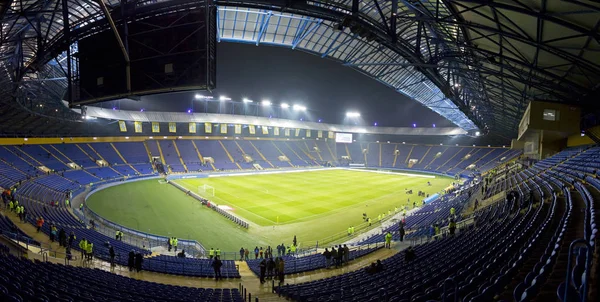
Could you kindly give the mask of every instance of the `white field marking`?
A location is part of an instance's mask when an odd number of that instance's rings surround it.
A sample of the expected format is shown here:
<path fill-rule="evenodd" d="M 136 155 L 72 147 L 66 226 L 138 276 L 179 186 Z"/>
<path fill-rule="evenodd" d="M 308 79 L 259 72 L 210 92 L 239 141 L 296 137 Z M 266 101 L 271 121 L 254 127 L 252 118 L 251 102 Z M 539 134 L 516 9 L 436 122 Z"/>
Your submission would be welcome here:
<path fill-rule="evenodd" d="M 289 170 L 276 171 L 256 172 L 244 172 L 240 173 L 224 174 L 214 174 L 208 175 L 209 178 L 220 177 L 243 176 L 257 175 L 272 174 L 294 173 L 305 172 L 312 172 L 328 170 L 346 170 L 343 168 L 316 168 L 315 169 L 311 169 Z"/>
<path fill-rule="evenodd" d="M 398 172 L 394 172 L 382 171 L 374 170 L 354 169 L 347 169 L 345 170 L 356 171 L 366 172 L 382 174 L 398 175 L 415 177 L 428 178 L 436 178 L 436 176 L 430 175 L 414 174 Z"/>

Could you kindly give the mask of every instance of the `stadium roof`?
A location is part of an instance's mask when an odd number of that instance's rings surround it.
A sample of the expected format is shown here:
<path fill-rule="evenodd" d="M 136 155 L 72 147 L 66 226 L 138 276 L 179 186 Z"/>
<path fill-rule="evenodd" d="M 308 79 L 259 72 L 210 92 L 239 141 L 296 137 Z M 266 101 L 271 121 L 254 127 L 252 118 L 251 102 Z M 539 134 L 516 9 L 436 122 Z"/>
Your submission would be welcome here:
<path fill-rule="evenodd" d="M 597 92 L 600 81 L 600 4 L 587 1 L 515 1 L 463 0 L 459 1 L 409 0 L 398 1 L 362 0 L 285 1 L 281 0 L 236 1 L 214 0 L 218 7 L 219 40 L 285 46 L 332 58 L 388 85 L 437 112 L 465 130 L 483 129 L 487 126 L 491 132 L 506 137 L 515 137 L 519 120 L 528 102 L 533 99 L 585 104 Z M 69 41 L 109 28 L 98 1 L 86 0 L 9 0 L 0 3 L 1 30 L 0 35 L 0 101 L 3 105 L 0 114 L 2 126 L 29 125 L 40 121 L 37 114 L 69 121 L 78 117 L 64 106 L 61 101 L 67 88 L 65 51 Z M 202 4 L 197 0 L 130 0 L 138 17 L 192 8 Z M 121 10 L 119 0 L 103 0 L 118 23 Z"/>

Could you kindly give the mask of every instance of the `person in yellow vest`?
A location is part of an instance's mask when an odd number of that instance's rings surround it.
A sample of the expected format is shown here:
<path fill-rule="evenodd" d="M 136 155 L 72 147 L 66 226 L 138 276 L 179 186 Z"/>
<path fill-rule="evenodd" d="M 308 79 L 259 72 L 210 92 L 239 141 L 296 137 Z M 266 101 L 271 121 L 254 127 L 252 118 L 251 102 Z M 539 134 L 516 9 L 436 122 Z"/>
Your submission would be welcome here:
<path fill-rule="evenodd" d="M 347 231 L 347 235 L 350 236 L 351 234 L 351 227 L 348 227 Z"/>
<path fill-rule="evenodd" d="M 292 244 L 290 248 L 290 250 L 292 254 L 293 255 L 297 254 L 296 253 L 296 249 L 297 250 L 296 246 Z"/>
<path fill-rule="evenodd" d="M 395 213 L 398 213 L 398 207 L 395 207 L 394 210 Z"/>
<path fill-rule="evenodd" d="M 390 216 L 391 215 L 391 211 L 389 210 L 388 209 L 388 214 L 386 215 Z"/>
<path fill-rule="evenodd" d="M 378 221 L 380 222 L 382 220 L 382 216 L 380 213 L 378 216 Z"/>
<path fill-rule="evenodd" d="M 385 247 L 388 247 L 386 248 L 391 249 L 391 245 L 392 235 L 390 232 L 386 232 L 388 233 L 385 236 Z"/>
<path fill-rule="evenodd" d="M 83 261 L 87 248 L 87 242 L 85 238 L 83 238 L 79 243 L 79 245 L 78 245 L 81 251 L 81 258 Z"/>
<path fill-rule="evenodd" d="M 355 230 L 354 226 L 351 226 L 351 235 L 353 235 Z"/>
<path fill-rule="evenodd" d="M 453 218 L 455 215 L 455 209 L 453 206 L 450 210 L 450 214 Z"/>
<path fill-rule="evenodd" d="M 221 255 L 221 251 L 218 247 L 215 251 L 216 257 L 219 257 L 219 259 Z"/>
<path fill-rule="evenodd" d="M 174 251 L 177 252 L 178 240 L 175 236 L 173 239 L 173 243 Z"/>
<path fill-rule="evenodd" d="M 11 200 L 8 205 L 9 206 L 9 210 L 10 212 L 14 211 L 14 204 L 12 200 Z"/>
<path fill-rule="evenodd" d="M 87 258 L 88 260 L 92 260 L 93 256 L 93 243 L 89 242 L 88 243 L 86 246 L 86 250 Z"/>
<path fill-rule="evenodd" d="M 209 251 L 209 259 L 213 259 L 214 258 L 214 254 L 215 252 L 213 248 L 212 247 Z"/>
<path fill-rule="evenodd" d="M 372 225 L 372 221 L 371 218 L 367 218 L 367 221 L 370 227 Z"/>
<path fill-rule="evenodd" d="M 117 230 L 115 234 L 115 240 L 119 240 L 119 230 Z"/>
<path fill-rule="evenodd" d="M 65 202 L 66 207 L 70 207 L 70 200 L 68 199 L 66 199 Z"/>

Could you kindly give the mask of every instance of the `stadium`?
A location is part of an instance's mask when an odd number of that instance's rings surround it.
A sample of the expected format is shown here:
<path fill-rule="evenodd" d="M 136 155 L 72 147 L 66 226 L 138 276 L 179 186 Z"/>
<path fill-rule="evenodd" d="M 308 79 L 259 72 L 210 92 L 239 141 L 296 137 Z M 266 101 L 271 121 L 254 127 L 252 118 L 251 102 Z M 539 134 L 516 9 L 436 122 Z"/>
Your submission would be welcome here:
<path fill-rule="evenodd" d="M 290 301 L 379 301 L 383 302 L 434 301 L 598 301 L 598 218 L 600 203 L 600 4 L 582 0 L 419 0 L 258 0 L 254 1 L 202 0 L 8 0 L 0 3 L 0 301 L 192 301 L 227 302 Z"/>

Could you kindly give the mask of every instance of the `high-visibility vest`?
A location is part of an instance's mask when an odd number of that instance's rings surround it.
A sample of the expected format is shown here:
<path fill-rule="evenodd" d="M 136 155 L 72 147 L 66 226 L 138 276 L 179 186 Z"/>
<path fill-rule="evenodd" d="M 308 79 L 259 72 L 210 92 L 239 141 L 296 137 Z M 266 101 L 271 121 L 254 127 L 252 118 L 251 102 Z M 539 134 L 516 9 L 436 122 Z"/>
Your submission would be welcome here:
<path fill-rule="evenodd" d="M 222 250 L 218 249 L 216 251 L 216 256 L 220 256 L 221 255 L 221 251 Z"/>
<path fill-rule="evenodd" d="M 174 238 L 173 241 L 173 246 L 177 247 L 178 243 L 178 239 L 176 238 Z"/>
<path fill-rule="evenodd" d="M 93 243 L 89 243 L 88 245 L 87 243 L 86 249 L 87 253 L 92 253 L 93 249 Z"/>
<path fill-rule="evenodd" d="M 211 248 L 209 251 L 209 255 L 212 256 L 214 256 L 214 249 Z"/>
<path fill-rule="evenodd" d="M 79 244 L 79 246 L 82 250 L 86 250 L 87 249 L 87 245 L 85 241 L 83 240 L 81 240 Z"/>
<path fill-rule="evenodd" d="M 453 215 L 455 214 L 455 209 L 453 206 L 450 210 L 450 214 Z"/>
<path fill-rule="evenodd" d="M 14 204 L 11 200 L 9 203 L 9 207 L 10 209 L 14 209 Z"/>

